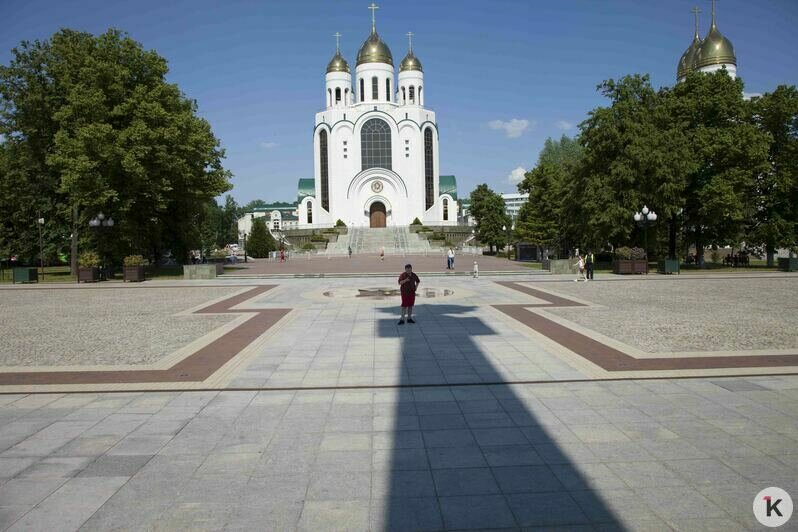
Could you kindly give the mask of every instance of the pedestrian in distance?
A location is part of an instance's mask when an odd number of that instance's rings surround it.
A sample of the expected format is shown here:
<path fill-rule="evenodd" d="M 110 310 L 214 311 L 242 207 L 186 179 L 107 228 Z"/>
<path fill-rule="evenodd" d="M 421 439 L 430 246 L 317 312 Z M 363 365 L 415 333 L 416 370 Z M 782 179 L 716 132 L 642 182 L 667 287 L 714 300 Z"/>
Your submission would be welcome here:
<path fill-rule="evenodd" d="M 412 316 L 416 293 L 416 289 L 420 283 L 420 279 L 412 270 L 412 264 L 406 264 L 404 272 L 399 276 L 398 283 L 400 285 L 401 303 L 401 318 L 397 325 L 404 325 L 406 321 L 411 324 L 415 323 Z"/>
<path fill-rule="evenodd" d="M 384 247 L 382 247 L 380 251 L 380 261 L 383 262 L 384 262 L 385 252 Z"/>
<path fill-rule="evenodd" d="M 594 271 L 595 257 L 593 251 L 589 250 L 585 258 L 587 278 L 587 280 L 594 280 Z"/>
<path fill-rule="evenodd" d="M 479 267 L 477 261 L 474 261 L 473 266 L 473 278 L 478 279 L 479 277 Z"/>
<path fill-rule="evenodd" d="M 352 254 L 352 250 L 351 246 L 348 246 L 348 255 L 351 260 Z"/>
<path fill-rule="evenodd" d="M 285 255 L 285 251 L 284 249 L 280 249 L 280 261 L 281 263 L 286 261 Z"/>
<path fill-rule="evenodd" d="M 452 247 L 451 246 L 448 250 L 447 255 L 447 269 L 453 270 L 454 268 L 455 253 Z"/>
<path fill-rule="evenodd" d="M 584 258 L 580 255 L 578 251 L 576 255 L 577 277 L 573 281 L 578 282 L 581 280 L 587 282 L 587 279 L 585 275 L 585 263 Z"/>

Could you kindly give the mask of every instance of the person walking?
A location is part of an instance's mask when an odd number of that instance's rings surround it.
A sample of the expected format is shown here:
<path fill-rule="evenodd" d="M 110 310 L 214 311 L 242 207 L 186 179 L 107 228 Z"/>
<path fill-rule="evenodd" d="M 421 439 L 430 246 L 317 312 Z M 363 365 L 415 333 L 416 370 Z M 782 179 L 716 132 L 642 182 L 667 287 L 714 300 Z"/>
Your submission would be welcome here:
<path fill-rule="evenodd" d="M 404 272 L 399 276 L 398 283 L 400 285 L 401 301 L 401 317 L 398 325 L 405 325 L 405 317 L 407 314 L 407 323 L 415 324 L 412 315 L 417 287 L 420 283 L 420 279 L 412 270 L 412 264 L 406 264 Z"/>
<path fill-rule="evenodd" d="M 586 266 L 587 280 L 594 280 L 594 269 L 595 257 L 593 251 L 589 250 L 586 256 Z"/>
<path fill-rule="evenodd" d="M 577 278 L 573 281 L 578 282 L 581 280 L 587 282 L 587 278 L 585 276 L 585 262 L 583 257 L 577 252 L 576 256 Z"/>
<path fill-rule="evenodd" d="M 451 246 L 448 250 L 447 255 L 447 269 L 453 270 L 454 266 L 455 254 L 452 247 Z"/>
<path fill-rule="evenodd" d="M 385 252 L 384 247 L 381 247 L 380 254 L 380 261 L 383 262 L 384 262 Z"/>
<path fill-rule="evenodd" d="M 280 249 L 280 263 L 285 262 L 285 251 L 284 249 Z"/>
<path fill-rule="evenodd" d="M 348 246 L 348 256 L 351 260 L 352 254 L 352 250 L 351 246 L 352 245 Z"/>
<path fill-rule="evenodd" d="M 479 277 L 479 267 L 477 261 L 474 261 L 473 266 L 473 278 L 478 279 Z"/>

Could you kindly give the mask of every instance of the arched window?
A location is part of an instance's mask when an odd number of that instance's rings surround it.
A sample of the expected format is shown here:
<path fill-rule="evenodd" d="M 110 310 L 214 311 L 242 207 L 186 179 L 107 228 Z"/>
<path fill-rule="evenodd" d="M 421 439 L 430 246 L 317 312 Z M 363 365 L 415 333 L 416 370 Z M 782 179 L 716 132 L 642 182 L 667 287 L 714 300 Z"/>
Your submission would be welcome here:
<path fill-rule="evenodd" d="M 391 101 L 391 87 L 390 78 L 386 78 L 386 101 Z"/>
<path fill-rule="evenodd" d="M 328 142 L 326 130 L 322 129 L 319 134 L 320 158 L 321 195 L 321 205 L 325 210 L 329 210 L 329 185 L 328 162 Z"/>
<path fill-rule="evenodd" d="M 443 198 L 443 219 L 444 221 L 448 221 L 448 211 L 449 207 L 448 203 L 449 203 L 447 198 Z"/>
<path fill-rule="evenodd" d="M 422 86 L 419 86 L 418 91 L 418 101 L 419 105 L 423 105 L 422 92 Z"/>
<path fill-rule="evenodd" d="M 376 102 L 379 98 L 378 93 L 378 79 L 375 75 L 371 80 L 372 82 L 372 100 Z"/>
<path fill-rule="evenodd" d="M 328 89 L 328 107 L 331 107 L 332 105 L 332 94 L 331 89 Z"/>
<path fill-rule="evenodd" d="M 335 102 L 338 103 L 341 101 L 341 91 L 340 87 L 335 89 Z"/>
<path fill-rule="evenodd" d="M 360 78 L 360 102 L 361 102 L 365 101 L 365 97 L 364 80 L 363 78 Z"/>
<path fill-rule="evenodd" d="M 406 104 L 406 91 L 405 87 L 403 87 L 401 88 L 402 98 L 402 104 Z"/>
<path fill-rule="evenodd" d="M 415 88 L 414 86 L 410 86 L 409 89 L 409 100 L 411 104 L 415 103 Z"/>
<path fill-rule="evenodd" d="M 307 223 L 312 225 L 313 221 L 312 202 L 308 201 L 306 204 L 307 210 Z"/>
<path fill-rule="evenodd" d="M 361 130 L 361 154 L 362 170 L 375 167 L 387 169 L 392 169 L 391 145 L 391 131 L 389 126 L 384 120 L 373 118 L 365 122 Z"/>
<path fill-rule="evenodd" d="M 349 88 L 346 88 L 345 91 L 345 104 L 348 105 L 350 104 L 349 95 Z"/>
<path fill-rule="evenodd" d="M 433 157 L 433 137 L 431 128 L 426 128 L 424 132 L 424 150 L 425 172 L 425 209 L 429 209 L 434 203 L 434 180 Z"/>

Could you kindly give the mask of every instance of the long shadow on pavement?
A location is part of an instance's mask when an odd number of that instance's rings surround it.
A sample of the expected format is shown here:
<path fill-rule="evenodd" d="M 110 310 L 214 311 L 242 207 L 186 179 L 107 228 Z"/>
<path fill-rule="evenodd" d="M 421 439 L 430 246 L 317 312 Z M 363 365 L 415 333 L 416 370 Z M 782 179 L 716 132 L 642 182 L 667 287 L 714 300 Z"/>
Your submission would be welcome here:
<path fill-rule="evenodd" d="M 479 382 L 502 382 L 503 377 L 476 342 L 498 334 L 475 315 L 476 307 L 441 304 L 417 306 L 417 324 L 398 326 L 395 309 L 381 309 L 387 317 L 376 320 L 379 338 L 401 338 L 402 384 L 456 383 L 451 386 L 421 386 L 399 390 L 395 413 L 393 447 L 385 475 L 387 498 L 372 508 L 372 525 L 376 529 L 399 530 L 422 530 L 576 526 L 624 529 L 621 523 L 556 441 L 554 431 L 565 428 L 538 399 L 519 396 L 511 386 L 494 385 L 465 386 L 461 384 Z"/>

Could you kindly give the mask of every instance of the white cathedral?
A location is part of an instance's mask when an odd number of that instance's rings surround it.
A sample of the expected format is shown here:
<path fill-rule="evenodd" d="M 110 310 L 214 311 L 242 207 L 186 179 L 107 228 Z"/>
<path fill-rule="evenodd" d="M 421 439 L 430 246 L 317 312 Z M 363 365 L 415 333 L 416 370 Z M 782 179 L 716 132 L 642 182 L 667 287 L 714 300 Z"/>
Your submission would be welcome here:
<path fill-rule="evenodd" d="M 296 212 L 298 228 L 333 226 L 339 219 L 349 226 L 366 227 L 407 226 L 416 218 L 426 225 L 456 225 L 458 210 L 455 176 L 439 176 L 439 137 L 435 113 L 425 106 L 427 92 L 421 63 L 414 53 L 411 40 L 409 50 L 399 66 L 398 83 L 390 49 L 376 31 L 374 11 L 378 7 L 372 3 L 372 30 L 358 52 L 354 80 L 349 65 L 337 46 L 336 52 L 327 66 L 324 91 L 325 109 L 316 113 L 313 137 L 314 179 L 300 179 Z"/>

